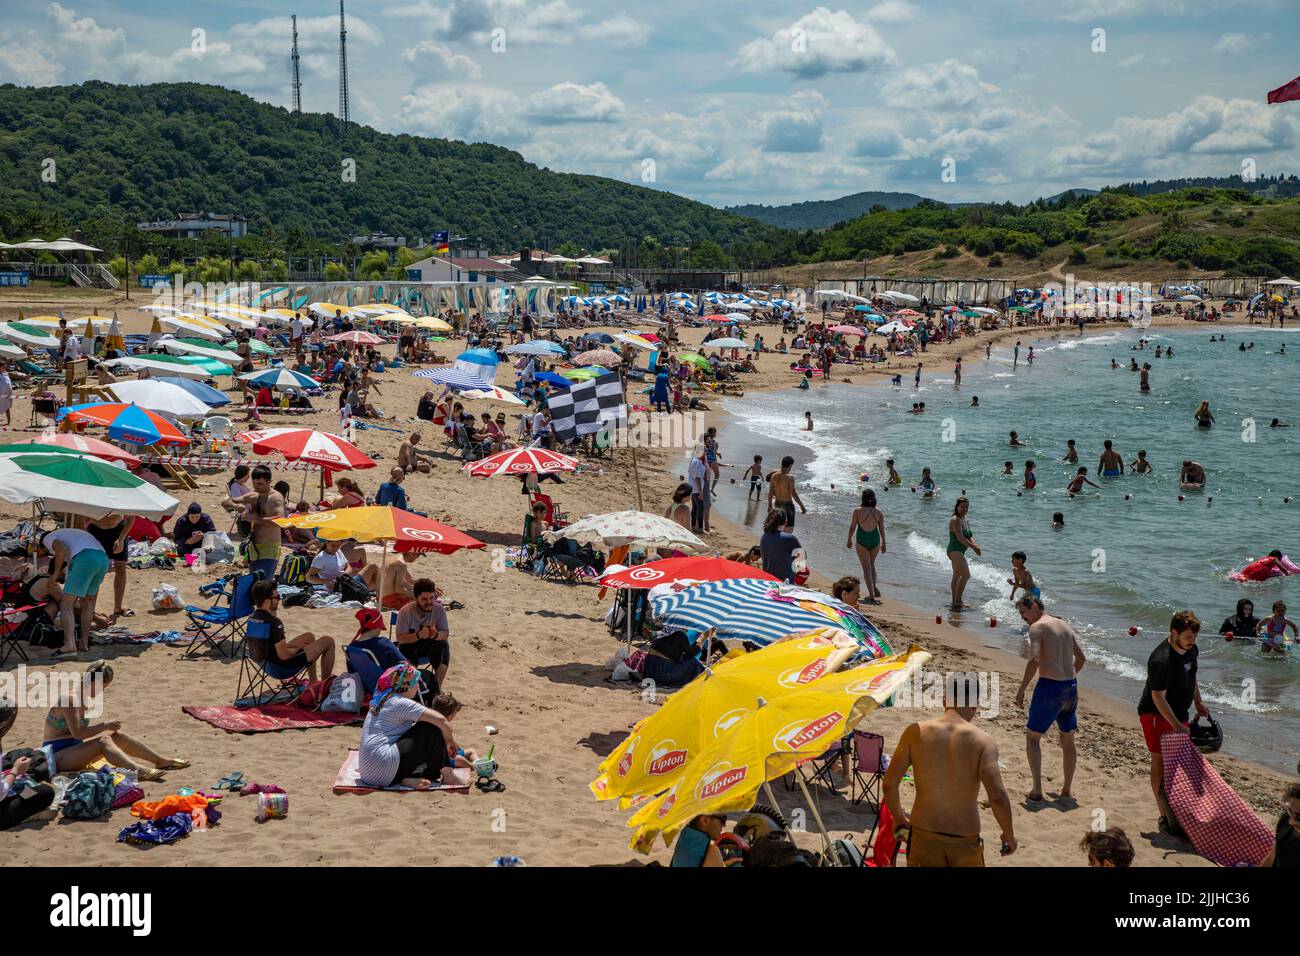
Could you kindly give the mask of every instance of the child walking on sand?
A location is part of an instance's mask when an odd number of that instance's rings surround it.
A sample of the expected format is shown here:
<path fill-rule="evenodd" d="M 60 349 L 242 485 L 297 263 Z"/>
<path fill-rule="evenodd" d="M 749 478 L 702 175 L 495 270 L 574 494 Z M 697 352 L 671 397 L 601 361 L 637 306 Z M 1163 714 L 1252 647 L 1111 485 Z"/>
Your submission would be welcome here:
<path fill-rule="evenodd" d="M 761 501 L 761 494 L 763 477 L 762 472 L 762 455 L 755 455 L 752 464 L 745 470 L 744 477 L 749 483 L 749 489 L 747 495 L 747 500 L 752 497 Z"/>

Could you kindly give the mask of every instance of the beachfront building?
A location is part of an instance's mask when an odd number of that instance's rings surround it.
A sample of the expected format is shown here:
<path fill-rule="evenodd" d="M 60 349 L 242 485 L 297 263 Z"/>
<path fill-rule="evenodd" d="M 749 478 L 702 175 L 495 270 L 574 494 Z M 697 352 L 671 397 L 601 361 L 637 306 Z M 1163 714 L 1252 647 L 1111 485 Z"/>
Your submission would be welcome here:
<path fill-rule="evenodd" d="M 242 238 L 247 235 L 247 219 L 239 214 L 227 213 L 191 212 L 181 213 L 172 219 L 136 224 L 141 231 L 154 233 L 165 238 L 180 239 L 193 239 L 201 237 L 208 232 L 215 231 L 232 239 Z"/>

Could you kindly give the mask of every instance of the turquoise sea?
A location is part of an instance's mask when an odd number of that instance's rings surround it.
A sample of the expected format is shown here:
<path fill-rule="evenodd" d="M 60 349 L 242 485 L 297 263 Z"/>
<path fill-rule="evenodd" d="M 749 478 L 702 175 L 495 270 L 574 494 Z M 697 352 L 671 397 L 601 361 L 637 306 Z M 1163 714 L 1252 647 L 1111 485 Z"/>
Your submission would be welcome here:
<path fill-rule="evenodd" d="M 1242 596 L 1254 599 L 1258 617 L 1278 598 L 1288 601 L 1290 618 L 1300 621 L 1300 576 L 1244 585 L 1227 580 L 1226 573 L 1275 548 L 1300 559 L 1300 428 L 1269 428 L 1274 417 L 1300 427 L 1300 332 L 1245 326 L 1198 326 L 1184 330 L 1121 330 L 1086 336 L 1025 333 L 1016 368 L 1009 342 L 994 348 L 990 361 L 969 361 L 956 388 L 951 363 L 924 367 L 919 390 L 907 373 L 902 386 L 829 384 L 804 391 L 757 393 L 723 404 L 731 419 L 721 434 L 722 459 L 741 468 L 762 453 L 766 469 L 777 467 L 783 453 L 796 456 L 798 485 L 810 512 L 795 527 L 815 569 L 831 575 L 860 572 L 855 555 L 844 547 L 850 515 L 868 475 L 886 517 L 889 551 L 877 564 L 886 593 L 928 613 L 945 612 L 950 567 L 943 550 L 953 501 L 963 491 L 971 498 L 970 523 L 984 556 L 974 559 L 963 623 L 991 644 L 1018 652 L 1025 629 L 1008 597 L 1011 552 L 1023 549 L 1050 610 L 1073 622 L 1090 660 L 1082 681 L 1137 704 L 1149 652 L 1166 634 L 1170 613 L 1188 607 L 1201 618 L 1201 691 L 1225 727 L 1226 750 L 1293 772 L 1300 743 L 1300 645 L 1293 645 L 1283 660 L 1263 659 L 1256 647 L 1218 637 L 1219 624 Z M 1154 475 L 1099 479 L 1096 464 L 1105 438 L 1130 462 L 1142 448 L 1155 467 Z M 757 528 L 763 516 L 739 483 L 719 485 L 719 514 Z M 1061 462 L 1070 438 L 1100 489 L 1069 499 L 1063 489 L 1076 467 Z M 1206 491 L 1180 494 L 1178 467 L 1186 457 L 1200 462 L 1209 474 Z M 928 465 L 942 492 L 931 501 L 909 491 Z M 1141 395 L 1129 358 L 1151 363 L 1151 393 Z M 1192 411 L 1207 398 L 1218 423 L 1209 430 L 1196 428 Z M 1037 490 L 1019 493 L 1025 460 L 1036 460 Z M 905 485 L 886 490 L 884 461 L 893 457 Z M 802 431 L 804 410 L 814 413 L 815 431 Z M 1065 530 L 1052 530 L 1052 513 L 1064 512 Z M 1174 357 L 1155 358 L 1155 348 L 1173 345 Z M 1008 446 L 1012 428 L 1029 447 Z M 916 401 L 926 402 L 926 415 L 907 413 Z M 1210 343 L 1211 333 L 1226 333 L 1227 343 Z M 1000 475 L 1007 460 L 1014 462 L 1014 476 Z M 1029 345 L 1036 351 L 1034 365 L 1025 364 Z"/>

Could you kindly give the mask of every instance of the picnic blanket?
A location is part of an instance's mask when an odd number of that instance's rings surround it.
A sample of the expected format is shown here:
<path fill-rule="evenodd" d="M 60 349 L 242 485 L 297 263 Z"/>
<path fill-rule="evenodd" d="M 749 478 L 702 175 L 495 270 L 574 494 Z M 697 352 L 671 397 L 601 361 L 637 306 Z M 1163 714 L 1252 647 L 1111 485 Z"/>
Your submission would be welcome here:
<path fill-rule="evenodd" d="M 463 777 L 464 783 L 455 785 L 435 784 L 427 790 L 416 790 L 412 788 L 397 786 L 382 788 L 369 787 L 362 784 L 359 777 L 359 750 L 351 749 L 340 768 L 333 786 L 334 794 L 365 794 L 378 791 L 408 793 L 421 793 L 450 792 L 467 793 L 469 789 L 471 772 L 469 768 L 462 768 L 457 771 L 458 778 Z"/>
<path fill-rule="evenodd" d="M 319 712 L 306 709 L 295 704 L 270 704 L 261 706 L 242 708 L 231 706 L 185 706 L 181 709 L 190 716 L 232 733 L 252 733 L 275 732 L 292 729 L 309 729 L 361 723 L 363 719 L 359 714 L 343 712 Z"/>
<path fill-rule="evenodd" d="M 1258 865 L 1273 845 L 1273 833 L 1254 812 L 1218 774 L 1186 734 L 1166 733 L 1160 739 L 1164 768 L 1163 784 L 1166 798 L 1176 818 L 1198 853 L 1220 866 Z"/>

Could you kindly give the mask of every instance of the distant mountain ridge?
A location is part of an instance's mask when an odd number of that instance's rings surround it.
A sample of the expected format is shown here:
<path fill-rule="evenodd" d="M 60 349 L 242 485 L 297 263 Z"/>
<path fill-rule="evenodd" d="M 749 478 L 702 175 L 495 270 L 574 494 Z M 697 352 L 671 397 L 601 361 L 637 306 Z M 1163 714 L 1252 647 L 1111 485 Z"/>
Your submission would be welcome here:
<path fill-rule="evenodd" d="M 753 204 L 724 207 L 727 212 L 756 219 L 766 224 L 788 229 L 821 229 L 862 216 L 878 205 L 888 210 L 899 210 L 911 208 L 926 200 L 923 196 L 901 192 L 865 191 L 830 200 L 816 200 L 778 206 Z"/>

